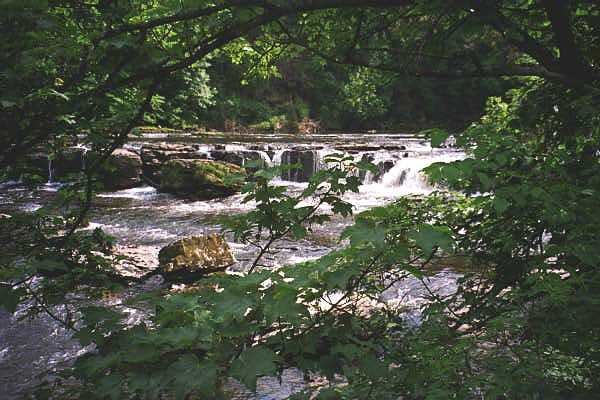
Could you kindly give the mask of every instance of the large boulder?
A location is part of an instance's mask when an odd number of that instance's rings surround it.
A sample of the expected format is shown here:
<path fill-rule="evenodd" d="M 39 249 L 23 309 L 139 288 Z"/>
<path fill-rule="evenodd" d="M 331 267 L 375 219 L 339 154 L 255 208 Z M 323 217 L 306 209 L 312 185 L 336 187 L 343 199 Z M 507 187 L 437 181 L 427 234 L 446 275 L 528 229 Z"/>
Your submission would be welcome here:
<path fill-rule="evenodd" d="M 158 272 L 162 274 L 167 281 L 191 281 L 211 272 L 222 271 L 235 262 L 235 259 L 231 250 L 224 238 L 220 235 L 216 234 L 193 236 L 178 240 L 161 249 L 158 256 L 159 262 L 159 267 Z"/>
<path fill-rule="evenodd" d="M 284 151 L 281 157 L 281 165 L 284 166 L 288 165 L 299 164 L 301 168 L 296 168 L 288 170 L 282 171 L 281 179 L 298 182 L 308 182 L 311 176 L 312 176 L 320 169 L 320 161 L 318 152 L 315 150 L 295 150 L 293 149 Z"/>
<path fill-rule="evenodd" d="M 82 147 L 67 147 L 50 156 L 42 149 L 31 154 L 27 158 L 24 165 L 14 165 L 22 173 L 38 175 L 43 181 L 57 182 L 58 181 L 66 181 L 74 179 L 78 179 L 81 175 L 86 162 L 87 154 L 87 150 Z"/>
<path fill-rule="evenodd" d="M 100 176 L 106 190 L 122 190 L 138 186 L 141 182 L 140 177 L 142 173 L 142 162 L 139 155 L 131 151 L 123 149 L 116 149 L 104 163 L 100 171 Z"/>
<path fill-rule="evenodd" d="M 268 166 L 269 161 L 269 156 L 265 151 L 255 150 L 236 150 L 232 151 L 222 150 L 214 150 L 209 153 L 213 159 L 219 161 L 223 161 L 243 167 L 248 171 L 253 172 L 261 168 Z M 256 166 L 249 167 L 248 163 L 252 163 Z"/>
<path fill-rule="evenodd" d="M 199 150 L 198 146 L 184 144 L 170 143 L 151 143 L 143 145 L 140 151 L 141 157 L 143 164 L 143 173 L 146 178 L 155 183 L 160 183 L 160 172 L 163 164 L 170 160 L 179 159 L 207 159 L 208 155 L 204 152 Z"/>
<path fill-rule="evenodd" d="M 379 174 L 377 175 L 375 180 L 378 181 L 395 166 L 396 162 L 395 160 L 387 159 L 389 160 L 382 161 L 377 164 Z"/>
<path fill-rule="evenodd" d="M 395 160 L 390 159 L 381 161 L 375 164 L 377 172 L 373 173 L 364 171 L 360 171 L 359 176 L 361 182 L 367 184 L 377 182 L 381 180 L 383 176 L 393 168 L 396 162 Z M 361 156 L 361 161 L 375 163 L 375 155 L 372 153 L 366 153 Z"/>
<path fill-rule="evenodd" d="M 28 167 L 23 171 L 31 173 L 35 173 L 45 180 L 53 182 L 78 179 L 82 176 L 85 166 L 98 160 L 99 154 L 79 146 L 77 147 L 68 147 L 49 157 L 48 155 L 42 152 L 36 152 L 29 156 L 27 162 Z M 134 187 L 140 184 L 140 178 L 142 167 L 142 162 L 140 156 L 131 151 L 123 149 L 116 149 L 97 171 L 100 178 L 107 190 L 119 190 Z"/>
<path fill-rule="evenodd" d="M 56 181 L 69 180 L 69 178 L 78 178 L 82 172 L 85 165 L 87 149 L 82 147 L 70 147 L 63 150 L 55 156 L 55 157 L 51 162 L 52 177 L 48 180 Z"/>
<path fill-rule="evenodd" d="M 244 169 L 234 164 L 209 160 L 199 160 L 179 159 L 169 161 L 164 164 L 160 172 L 161 176 L 159 189 L 164 192 L 171 193 L 200 200 L 205 200 L 226 197 L 238 192 L 243 184 L 243 179 L 239 179 L 246 173 Z"/>
<path fill-rule="evenodd" d="M 38 184 L 48 181 L 50 169 L 50 165 L 47 154 L 41 151 L 38 151 L 27 155 L 22 161 L 14 163 L 7 169 L 7 177 L 11 180 L 19 180 L 25 183 L 33 183 Z"/>

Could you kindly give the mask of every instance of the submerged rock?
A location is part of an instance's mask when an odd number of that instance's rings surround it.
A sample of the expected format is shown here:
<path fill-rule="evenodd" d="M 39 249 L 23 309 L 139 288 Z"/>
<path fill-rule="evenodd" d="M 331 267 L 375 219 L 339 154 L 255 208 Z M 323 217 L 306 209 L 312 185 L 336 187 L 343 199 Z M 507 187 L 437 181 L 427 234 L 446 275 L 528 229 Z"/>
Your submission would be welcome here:
<path fill-rule="evenodd" d="M 239 178 L 246 174 L 244 169 L 234 164 L 210 160 L 200 160 L 178 159 L 166 162 L 163 166 L 160 172 L 161 176 L 159 189 L 164 192 L 180 195 L 196 199 L 205 200 L 230 196 L 240 190 L 244 180 Z"/>
<path fill-rule="evenodd" d="M 133 152 L 123 149 L 116 149 L 104 163 L 100 170 L 100 176 L 106 190 L 119 190 L 128 189 L 137 186 L 141 183 L 142 163 L 140 156 Z"/>
<path fill-rule="evenodd" d="M 235 259 L 228 244 L 222 236 L 217 234 L 199 236 L 191 236 L 174 242 L 166 246 L 160 250 L 158 257 L 160 265 L 158 271 L 168 280 L 185 281 L 187 277 L 191 280 L 212 272 L 221 271 L 234 263 Z"/>

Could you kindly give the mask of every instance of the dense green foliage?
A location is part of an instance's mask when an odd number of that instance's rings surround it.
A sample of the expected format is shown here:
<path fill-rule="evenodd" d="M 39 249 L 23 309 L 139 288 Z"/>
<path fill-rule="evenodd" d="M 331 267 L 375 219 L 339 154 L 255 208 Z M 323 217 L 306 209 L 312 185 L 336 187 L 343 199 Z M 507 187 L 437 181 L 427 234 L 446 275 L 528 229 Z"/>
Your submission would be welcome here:
<path fill-rule="evenodd" d="M 595 318 L 600 310 L 600 243 L 598 210 L 600 206 L 600 6 L 591 0 L 463 1 L 354 0 L 244 1 L 104 1 L 85 3 L 66 1 L 1 1 L 2 61 L 0 65 L 0 167 L 7 176 L 43 144 L 58 150 L 67 142 L 83 142 L 102 155 L 71 185 L 61 189 L 56 200 L 37 211 L 1 220 L 2 251 L 0 304 L 11 312 L 22 302 L 33 301 L 32 312 L 46 312 L 74 331 L 83 345 L 94 343 L 97 349 L 81 357 L 66 374 L 81 379 L 73 390 L 84 398 L 157 398 L 163 394 L 220 398 L 225 377 L 234 377 L 253 389 L 258 376 L 275 374 L 289 365 L 339 382 L 320 391 L 319 399 L 500 399 L 591 399 L 600 391 L 600 323 Z M 236 96 L 233 84 L 215 93 L 207 76 L 228 58 L 240 65 L 251 65 L 248 90 L 257 90 L 251 79 L 286 76 L 273 65 L 286 66 L 299 57 L 303 62 L 295 69 L 318 77 L 339 74 L 345 77 L 327 93 L 344 97 L 358 119 L 394 114 L 394 93 L 414 84 L 414 78 L 453 80 L 513 77 L 518 86 L 501 97 L 490 97 L 486 114 L 456 137 L 469 156 L 465 160 L 428 167 L 428 176 L 446 189 L 425 198 L 405 198 L 359 215 L 341 237 L 341 248 L 318 260 L 273 271 L 262 267 L 261 258 L 275 241 L 285 237 L 304 238 L 312 225 L 327 221 L 319 207 L 329 205 L 332 213 L 347 215 L 352 209 L 341 196 L 358 188 L 355 166 L 342 156 L 331 158 L 330 168 L 316 175 L 298 199 L 269 184 L 276 171 L 260 171 L 244 190 L 257 208 L 229 225 L 238 240 L 257 245 L 260 254 L 247 274 L 214 276 L 181 293 L 153 291 L 129 302 L 153 312 L 149 320 L 127 327 L 120 312 L 92 301 L 130 282 L 114 271 L 109 239 L 99 229 L 88 235 L 79 231 L 97 188 L 96 169 L 127 139 L 133 127 L 143 122 L 177 124 L 204 123 L 203 111 L 212 104 L 225 116 L 258 123 L 281 115 L 334 117 L 343 127 L 343 110 L 325 108 L 328 102 L 275 100 L 278 109 L 257 113 L 260 103 L 244 104 L 251 96 Z M 402 306 L 382 301 L 380 295 L 396 281 L 410 277 L 426 283 L 427 270 L 446 265 L 467 269 L 456 294 L 445 298 L 434 295 L 417 328 L 404 322 Z M 91 299 L 89 307 L 71 310 L 73 295 Z M 429 130 L 434 145 L 447 136 L 442 129 Z M 315 79 L 317 93 L 332 85 L 329 79 Z M 487 93 L 488 84 L 480 81 L 472 86 L 477 94 Z M 68 310 L 65 319 L 55 312 L 58 305 Z M 239 76 L 233 67 L 219 76 Z M 462 86 L 456 98 L 471 92 Z M 340 64 L 358 67 L 347 71 Z"/>
<path fill-rule="evenodd" d="M 239 129 L 278 130 L 295 130 L 291 123 L 299 121 L 306 117 L 319 121 L 322 130 L 348 130 L 375 129 L 412 131 L 437 124 L 454 128 L 462 127 L 482 113 L 487 96 L 501 94 L 509 85 L 509 81 L 493 80 L 462 80 L 458 81 L 428 80 L 399 76 L 394 73 L 330 64 L 309 53 L 305 52 L 294 56 L 276 61 L 277 70 L 267 77 L 248 75 L 255 67 L 251 60 L 241 65 L 231 63 L 228 57 L 222 57 L 212 60 L 209 70 L 212 85 L 216 87 L 215 105 L 207 107 L 200 113 L 201 119 L 195 123 L 208 128 L 224 129 L 226 120 L 235 121 Z"/>

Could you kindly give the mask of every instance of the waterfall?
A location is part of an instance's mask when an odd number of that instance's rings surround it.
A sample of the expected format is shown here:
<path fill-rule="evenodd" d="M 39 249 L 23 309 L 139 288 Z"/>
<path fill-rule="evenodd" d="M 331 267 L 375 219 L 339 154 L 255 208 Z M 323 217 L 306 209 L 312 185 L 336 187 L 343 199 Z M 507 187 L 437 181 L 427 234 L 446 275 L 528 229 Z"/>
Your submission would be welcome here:
<path fill-rule="evenodd" d="M 77 147 L 79 147 L 82 149 L 82 153 L 81 157 L 82 163 L 81 167 L 82 175 L 84 175 L 86 170 L 86 165 L 87 153 L 89 150 L 90 149 L 82 145 Z"/>
<path fill-rule="evenodd" d="M 211 148 L 208 146 L 200 146 L 196 149 L 196 153 L 201 157 L 205 159 L 210 159 L 212 158 L 211 153 Z"/>
<path fill-rule="evenodd" d="M 435 161 L 429 158 L 405 158 L 397 161 L 392 169 L 383 175 L 381 180 L 381 184 L 386 187 L 402 187 L 409 192 L 418 192 L 427 191 L 431 189 L 425 178 L 420 171 Z"/>
<path fill-rule="evenodd" d="M 402 193 L 413 193 L 417 194 L 428 193 L 434 188 L 427 182 L 427 179 L 421 171 L 425 168 L 436 162 L 449 162 L 461 159 L 465 156 L 461 153 L 453 152 L 447 152 L 445 153 L 432 153 L 425 155 L 401 158 L 397 160 L 392 168 L 381 177 L 381 181 L 378 185 L 384 188 L 391 188 L 400 189 Z"/>
<path fill-rule="evenodd" d="M 52 158 L 48 157 L 48 179 L 47 183 L 52 185 L 53 181 L 54 172 L 53 167 Z"/>
<path fill-rule="evenodd" d="M 298 169 L 289 169 L 281 172 L 281 178 L 288 181 L 298 181 Z M 293 164 L 292 157 L 292 151 L 284 151 L 281 156 L 280 162 L 279 166 L 287 166 Z"/>
<path fill-rule="evenodd" d="M 386 188 L 401 188 L 403 192 L 412 193 L 423 193 L 433 190 L 420 171 L 434 162 L 443 161 L 451 161 L 461 158 L 462 154 L 454 152 L 442 152 L 432 151 L 415 155 L 414 152 L 381 150 L 372 152 L 362 152 L 354 155 L 354 161 L 369 160 L 378 168 L 378 172 L 367 172 L 360 175 L 365 186 L 380 186 L 382 190 Z M 284 171 L 281 175 L 282 180 L 297 182 L 306 182 L 317 172 L 326 167 L 325 157 L 334 151 L 329 148 L 324 149 L 284 149 L 276 151 L 272 158 L 271 165 L 280 166 L 299 164 L 301 168 Z"/>
<path fill-rule="evenodd" d="M 46 184 L 47 186 L 56 188 L 61 186 L 60 182 L 64 180 L 68 175 L 77 173 L 84 174 L 86 169 L 87 152 L 91 149 L 82 144 L 75 145 L 77 146 L 68 147 L 57 153 L 44 156 L 47 158 L 47 170 L 48 178 Z"/>
<path fill-rule="evenodd" d="M 314 173 L 324 168 L 326 168 L 326 164 L 324 161 L 325 157 L 335 152 L 330 149 L 325 148 L 327 149 L 322 149 L 314 151 L 315 155 L 314 161 L 313 168 Z"/>
<path fill-rule="evenodd" d="M 259 155 L 263 163 L 266 167 L 269 167 L 273 165 L 273 162 L 270 157 L 266 151 L 257 150 L 257 152 Z"/>
<path fill-rule="evenodd" d="M 272 164 L 271 158 L 269 156 L 265 151 L 259 150 L 249 150 L 241 150 L 237 151 L 237 153 L 241 159 L 242 166 L 246 166 L 249 162 L 258 163 L 261 168 L 271 166 Z"/>
<path fill-rule="evenodd" d="M 272 160 L 272 165 L 275 166 L 281 166 L 282 164 L 282 157 L 285 150 L 281 149 L 275 151 Z"/>

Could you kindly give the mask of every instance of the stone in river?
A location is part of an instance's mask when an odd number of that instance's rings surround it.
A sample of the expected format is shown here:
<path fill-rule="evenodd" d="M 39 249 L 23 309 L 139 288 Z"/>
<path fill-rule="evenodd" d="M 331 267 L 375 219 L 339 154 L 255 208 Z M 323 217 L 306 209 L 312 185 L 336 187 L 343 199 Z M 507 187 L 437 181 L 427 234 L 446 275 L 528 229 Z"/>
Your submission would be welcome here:
<path fill-rule="evenodd" d="M 72 178 L 76 179 L 80 177 L 85 163 L 87 150 L 81 147 L 67 147 L 51 157 L 42 151 L 31 154 L 28 158 L 27 163 L 29 172 L 34 172 L 45 179 L 53 181 L 67 181 Z"/>
<path fill-rule="evenodd" d="M 191 145 L 172 143 L 151 143 L 143 145 L 140 151 L 143 164 L 143 173 L 146 178 L 153 182 L 160 183 L 160 171 L 164 163 L 170 160 L 179 159 L 206 159 L 208 155 L 199 151 L 197 147 Z"/>
<path fill-rule="evenodd" d="M 178 240 L 168 245 L 161 249 L 158 256 L 160 265 L 158 272 L 164 275 L 166 280 L 185 280 L 185 277 L 196 278 L 209 273 L 223 270 L 234 263 L 236 261 L 226 241 L 221 235 L 215 234 L 210 235 L 192 236 Z"/>
<path fill-rule="evenodd" d="M 240 191 L 245 173 L 244 169 L 236 165 L 229 163 L 210 160 L 200 160 L 179 159 L 166 162 L 161 169 L 161 176 L 159 188 L 161 191 L 199 200 L 206 200 L 225 197 L 232 195 Z"/>
<path fill-rule="evenodd" d="M 245 168 L 249 172 L 253 172 L 268 165 L 268 161 L 266 159 L 268 156 L 266 152 L 255 150 L 236 150 L 232 151 L 220 150 L 214 150 L 210 153 L 213 160 L 228 162 Z M 250 161 L 256 165 L 250 168 L 246 166 Z"/>
<path fill-rule="evenodd" d="M 100 176 L 106 190 L 122 190 L 138 186 L 141 183 L 142 163 L 140 156 L 133 152 L 123 149 L 117 149 L 107 159 L 100 170 Z"/>
<path fill-rule="evenodd" d="M 281 166 L 297 164 L 300 167 L 282 171 L 282 179 L 299 182 L 306 182 L 320 169 L 320 161 L 318 152 L 313 150 L 285 150 L 282 155 Z"/>
<path fill-rule="evenodd" d="M 374 154 L 372 153 L 364 153 L 361 157 L 361 162 L 367 162 L 372 163 L 375 159 Z M 359 171 L 359 175 L 360 181 L 364 183 L 367 173 L 364 169 Z"/>

